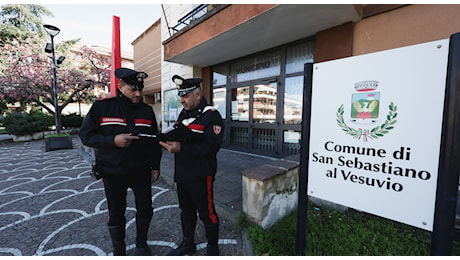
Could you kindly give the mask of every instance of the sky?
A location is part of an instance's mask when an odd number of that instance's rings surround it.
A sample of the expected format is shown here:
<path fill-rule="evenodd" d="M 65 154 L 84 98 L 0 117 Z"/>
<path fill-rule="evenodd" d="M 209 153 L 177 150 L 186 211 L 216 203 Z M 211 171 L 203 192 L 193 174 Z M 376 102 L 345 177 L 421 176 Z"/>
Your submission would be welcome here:
<path fill-rule="evenodd" d="M 66 40 L 81 38 L 80 43 L 84 45 L 96 45 L 108 48 L 112 48 L 112 30 L 113 16 L 118 16 L 120 19 L 120 35 L 121 51 L 133 52 L 132 42 L 161 17 L 162 10 L 160 4 L 117 4 L 115 0 L 112 4 L 47 4 L 35 3 L 44 6 L 53 13 L 54 17 L 43 17 L 43 23 L 53 25 L 59 28 L 61 31 L 54 39 L 56 43 Z"/>

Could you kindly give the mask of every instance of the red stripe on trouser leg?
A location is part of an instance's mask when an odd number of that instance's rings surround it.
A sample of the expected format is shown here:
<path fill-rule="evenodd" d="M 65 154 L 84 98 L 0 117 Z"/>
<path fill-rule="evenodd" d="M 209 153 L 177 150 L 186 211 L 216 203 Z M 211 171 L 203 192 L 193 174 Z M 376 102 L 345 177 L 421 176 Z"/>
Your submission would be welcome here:
<path fill-rule="evenodd" d="M 213 224 L 217 223 L 217 217 L 214 211 L 213 200 L 213 177 L 211 176 L 207 176 L 207 193 L 208 207 L 209 217 L 211 220 Z"/>

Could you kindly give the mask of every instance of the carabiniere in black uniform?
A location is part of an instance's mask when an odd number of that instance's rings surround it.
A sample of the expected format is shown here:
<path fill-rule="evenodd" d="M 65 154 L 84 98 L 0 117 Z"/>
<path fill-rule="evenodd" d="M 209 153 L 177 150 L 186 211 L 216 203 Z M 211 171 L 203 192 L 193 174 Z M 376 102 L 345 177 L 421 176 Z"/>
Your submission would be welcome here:
<path fill-rule="evenodd" d="M 221 146 L 223 135 L 223 122 L 221 117 L 217 110 L 207 105 L 207 101 L 203 97 L 199 105 L 194 109 L 190 111 L 182 110 L 178 117 L 177 123 L 186 124 L 191 131 L 188 135 L 184 136 L 184 139 L 181 144 L 181 152 L 175 154 L 175 169 L 174 182 L 187 182 L 202 177 L 214 177 L 217 170 L 217 162 L 216 155 Z M 189 125 L 186 121 L 192 119 L 194 120 Z M 219 126 L 219 131 L 216 135 L 215 128 Z"/>
<path fill-rule="evenodd" d="M 206 99 L 201 95 L 201 99 L 196 107 L 189 110 L 182 109 L 175 125 L 185 125 L 189 131 L 176 141 L 180 142 L 180 151 L 175 153 L 175 169 L 174 180 L 176 183 L 179 202 L 179 206 L 181 210 L 181 222 L 183 235 L 183 239 L 180 245 L 167 255 L 179 255 L 190 254 L 196 252 L 196 245 L 194 241 L 194 237 L 197 219 L 197 213 L 204 224 L 207 240 L 207 255 L 219 255 L 218 239 L 219 227 L 219 219 L 215 210 L 214 199 L 213 184 L 217 169 L 217 160 L 216 156 L 221 146 L 223 138 L 224 127 L 222 118 L 219 112 L 214 108 L 208 105 Z M 172 78 L 178 87 L 178 95 L 182 97 L 188 94 L 195 95 L 192 91 L 200 86 L 201 79 L 184 79 L 176 75 Z"/>
<path fill-rule="evenodd" d="M 128 133 L 132 133 L 133 135 L 144 134 L 154 135 L 158 133 L 158 129 L 154 113 L 151 107 L 143 103 L 134 104 L 127 98 L 118 92 L 119 96 L 95 102 L 87 115 L 80 131 L 80 135 L 83 143 L 88 146 L 97 148 L 96 157 L 96 164 L 101 172 L 105 175 L 124 175 L 130 172 L 142 169 L 160 169 L 161 148 L 155 143 L 146 139 L 134 140 L 130 146 L 126 148 L 119 148 L 115 146 L 114 139 L 117 134 Z"/>
<path fill-rule="evenodd" d="M 133 139 L 129 146 L 121 148 L 115 145 L 115 136 L 119 134 L 130 134 L 134 135 L 143 134 L 155 135 L 158 131 L 156 118 L 152 108 L 142 102 L 134 103 L 117 89 L 118 96 L 104 100 L 96 101 L 92 106 L 85 118 L 80 130 L 80 137 L 84 145 L 96 148 L 96 168 L 102 173 L 105 192 L 107 199 L 109 215 L 107 223 L 114 248 L 114 255 L 125 255 L 125 213 L 127 205 L 126 200 L 127 191 L 130 187 L 134 192 L 137 213 L 136 214 L 136 253 L 143 255 L 149 255 L 150 251 L 147 244 L 147 235 L 151 219 L 153 215 L 151 188 L 151 176 L 152 170 L 160 170 L 160 163 L 162 151 L 158 143 L 146 138 Z M 123 87 L 131 87 L 133 91 L 142 91 L 143 85 L 143 78 L 148 76 L 144 73 L 125 68 L 120 68 L 115 71 L 115 75 L 123 81 Z"/>

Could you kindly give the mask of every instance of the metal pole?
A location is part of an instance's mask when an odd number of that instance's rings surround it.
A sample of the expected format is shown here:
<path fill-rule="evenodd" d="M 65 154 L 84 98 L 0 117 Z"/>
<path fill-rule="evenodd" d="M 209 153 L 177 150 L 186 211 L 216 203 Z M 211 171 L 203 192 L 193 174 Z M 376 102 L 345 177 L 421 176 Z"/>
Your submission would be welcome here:
<path fill-rule="evenodd" d="M 80 93 L 76 94 L 79 96 L 77 96 L 78 98 L 79 112 L 80 117 L 81 115 L 81 106 Z"/>
<path fill-rule="evenodd" d="M 306 252 L 306 236 L 308 195 L 307 194 L 308 172 L 309 149 L 310 129 L 311 107 L 312 79 L 313 67 L 313 63 L 308 63 L 304 65 L 304 82 L 303 101 L 302 124 L 300 159 L 299 184 L 298 211 L 296 237 L 296 246 L 295 244 L 296 255 L 301 256 L 305 256 Z"/>
<path fill-rule="evenodd" d="M 443 118 L 438 177 L 435 210 L 430 255 L 452 255 L 452 251 L 454 236 L 456 205 L 458 193 L 458 188 L 460 164 L 460 135 L 458 134 L 460 131 L 460 32 L 451 36 L 449 50 L 447 74 Z"/>
<path fill-rule="evenodd" d="M 52 51 L 52 59 L 53 79 L 53 98 L 55 110 L 55 119 L 56 129 L 56 133 L 59 134 L 61 129 L 60 124 L 60 114 L 58 104 L 58 100 L 57 95 L 58 91 L 57 88 L 57 84 L 56 67 L 57 67 L 55 58 L 54 41 L 54 36 L 50 35 L 51 39 Z"/>

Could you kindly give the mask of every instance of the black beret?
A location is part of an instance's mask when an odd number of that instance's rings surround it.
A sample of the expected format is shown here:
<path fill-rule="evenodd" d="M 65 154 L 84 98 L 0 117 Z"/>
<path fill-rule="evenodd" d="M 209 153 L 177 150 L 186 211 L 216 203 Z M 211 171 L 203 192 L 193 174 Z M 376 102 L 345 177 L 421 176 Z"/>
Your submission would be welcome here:
<path fill-rule="evenodd" d="M 142 90 L 144 86 L 144 78 L 146 78 L 149 76 L 144 72 L 138 72 L 134 70 L 127 68 L 119 68 L 115 70 L 115 76 L 131 86 L 134 90 Z"/>
<path fill-rule="evenodd" d="M 189 93 L 195 89 L 200 87 L 200 83 L 202 82 L 202 78 L 193 78 L 185 79 L 177 75 L 172 76 L 172 81 L 177 85 L 178 93 L 179 96 L 183 96 Z"/>

